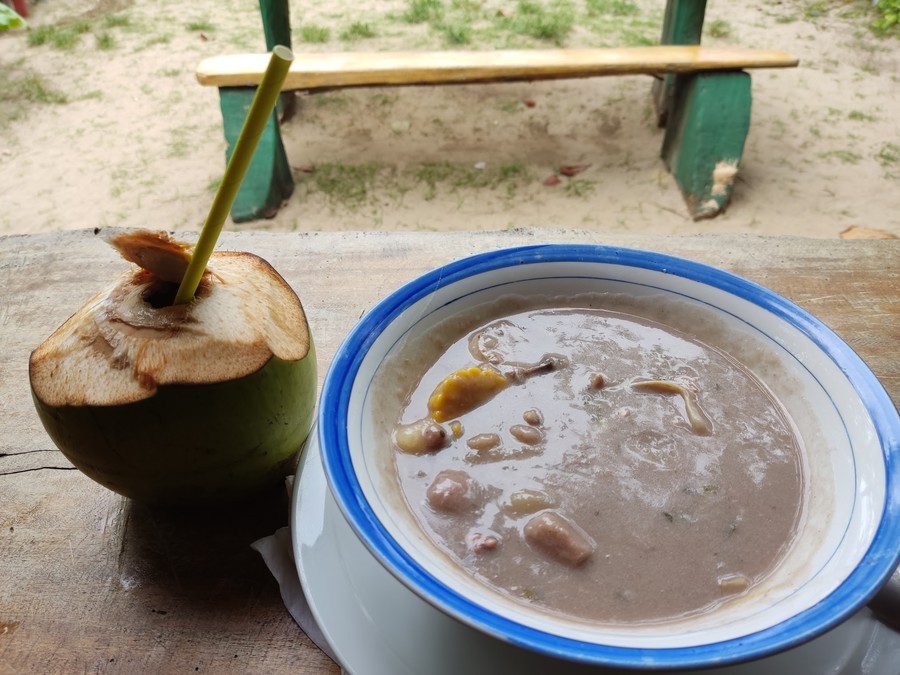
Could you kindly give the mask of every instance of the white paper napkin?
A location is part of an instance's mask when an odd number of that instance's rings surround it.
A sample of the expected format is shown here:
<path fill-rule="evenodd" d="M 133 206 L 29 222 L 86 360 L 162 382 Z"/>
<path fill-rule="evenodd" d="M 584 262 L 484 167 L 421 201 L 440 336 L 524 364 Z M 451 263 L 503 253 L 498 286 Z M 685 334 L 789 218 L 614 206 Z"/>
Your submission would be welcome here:
<path fill-rule="evenodd" d="M 288 611 L 295 621 L 311 640 L 327 655 L 338 664 L 338 659 L 317 623 L 303 591 L 298 574 L 294 557 L 289 527 L 281 527 L 273 534 L 253 542 L 250 546 L 261 555 L 268 568 L 278 582 L 282 599 Z M 293 476 L 288 476 L 285 484 L 289 495 L 292 490 Z M 346 675 L 346 671 L 341 671 Z"/>
<path fill-rule="evenodd" d="M 302 589 L 295 565 L 291 543 L 290 531 L 288 527 L 281 527 L 272 535 L 260 539 L 252 543 L 251 547 L 261 555 L 270 571 L 278 582 L 283 602 L 291 615 L 300 627 L 315 644 L 333 660 L 337 662 L 334 652 L 326 640 L 311 611 Z"/>

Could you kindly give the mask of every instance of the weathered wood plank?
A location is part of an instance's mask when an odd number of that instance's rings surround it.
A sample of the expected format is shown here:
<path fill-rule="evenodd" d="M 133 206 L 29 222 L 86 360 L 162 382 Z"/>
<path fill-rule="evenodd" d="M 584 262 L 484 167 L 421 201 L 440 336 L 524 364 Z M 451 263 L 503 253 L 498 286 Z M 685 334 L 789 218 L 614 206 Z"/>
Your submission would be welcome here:
<path fill-rule="evenodd" d="M 106 672 L 337 673 L 337 667 L 315 648 L 284 610 L 275 582 L 248 544 L 287 523 L 286 501 L 282 493 L 241 512 L 189 518 L 163 514 L 138 507 L 86 479 L 52 448 L 33 410 L 28 387 L 28 353 L 104 282 L 127 266 L 91 231 L 0 238 L 0 447 L 0 672 Z M 502 233 L 224 233 L 220 248 L 249 250 L 269 260 L 297 291 L 305 306 L 318 348 L 321 378 L 343 338 L 364 311 L 397 286 L 436 266 L 479 251 L 530 243 L 569 242 L 620 245 L 675 254 L 731 270 L 787 296 L 825 321 L 864 358 L 897 403 L 900 391 L 900 241 L 851 241 L 733 236 L 649 237 L 552 230 L 516 230 Z"/>
<path fill-rule="evenodd" d="M 325 88 L 363 86 L 392 86 L 578 78 L 610 75 L 679 73 L 756 68 L 781 68 L 797 66 L 798 59 L 785 52 L 775 50 L 665 45 L 634 48 L 471 51 L 303 53 L 296 54 L 283 88 L 310 90 Z M 259 84 L 269 59 L 268 54 L 239 54 L 216 56 L 203 60 L 197 69 L 197 80 L 204 85 L 222 87 L 249 86 Z"/>

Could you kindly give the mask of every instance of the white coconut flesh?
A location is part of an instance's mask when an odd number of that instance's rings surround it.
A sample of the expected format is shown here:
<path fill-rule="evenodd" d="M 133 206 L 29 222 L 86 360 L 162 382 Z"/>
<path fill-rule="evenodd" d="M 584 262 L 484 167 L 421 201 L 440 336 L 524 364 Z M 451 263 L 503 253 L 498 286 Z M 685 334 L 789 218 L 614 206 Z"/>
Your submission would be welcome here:
<path fill-rule="evenodd" d="M 262 368 L 273 356 L 290 362 L 306 358 L 310 348 L 308 323 L 297 295 L 267 261 L 247 252 L 214 252 L 194 299 L 185 305 L 170 306 L 175 290 L 190 257 L 186 246 L 169 238 L 165 233 L 140 232 L 116 235 L 109 241 L 129 260 L 142 266 L 128 271 L 90 299 L 31 354 L 30 375 L 33 392 L 46 406 L 117 405 L 139 401 L 152 396 L 159 386 L 174 384 L 206 384 L 242 378 Z"/>

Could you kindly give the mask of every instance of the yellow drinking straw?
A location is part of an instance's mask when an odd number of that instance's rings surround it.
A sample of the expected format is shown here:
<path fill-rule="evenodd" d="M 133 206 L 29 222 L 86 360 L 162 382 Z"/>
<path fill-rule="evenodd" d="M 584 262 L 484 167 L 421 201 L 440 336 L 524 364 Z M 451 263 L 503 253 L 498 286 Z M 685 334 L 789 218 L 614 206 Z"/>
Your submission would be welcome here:
<path fill-rule="evenodd" d="M 289 48 L 278 45 L 272 51 L 271 58 L 251 104 L 246 118 L 194 250 L 189 264 L 177 291 L 174 304 L 185 304 L 193 298 L 235 198 L 255 151 L 269 117 L 273 110 L 294 56 Z"/>

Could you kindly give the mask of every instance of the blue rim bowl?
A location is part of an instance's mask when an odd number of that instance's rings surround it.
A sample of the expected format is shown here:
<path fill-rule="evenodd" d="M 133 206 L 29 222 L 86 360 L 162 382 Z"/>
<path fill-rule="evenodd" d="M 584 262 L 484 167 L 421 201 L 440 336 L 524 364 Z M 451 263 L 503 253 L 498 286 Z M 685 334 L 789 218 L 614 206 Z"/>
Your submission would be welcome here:
<path fill-rule="evenodd" d="M 406 586 L 440 610 L 500 640 L 555 657 L 605 666 L 668 669 L 719 666 L 760 658 L 806 642 L 848 619 L 876 593 L 900 562 L 900 420 L 889 395 L 857 354 L 821 321 L 775 292 L 731 273 L 695 262 L 657 253 L 616 247 L 548 244 L 497 250 L 463 259 L 424 274 L 387 296 L 362 318 L 342 343 L 326 376 L 319 408 L 318 437 L 328 484 L 346 520 L 373 556 Z M 834 472 L 846 483 L 836 487 L 837 515 L 828 515 L 830 531 L 823 549 L 807 551 L 809 572 L 797 578 L 796 587 L 748 617 L 735 617 L 696 627 L 615 632 L 577 628 L 516 614 L 437 568 L 428 555 L 412 545 L 379 495 L 367 423 L 373 374 L 389 354 L 422 325 L 502 292 L 529 292 L 536 288 L 557 288 L 562 294 L 581 289 L 663 295 L 701 305 L 761 340 L 807 383 L 808 394 L 838 445 L 831 453 L 840 458 Z"/>

